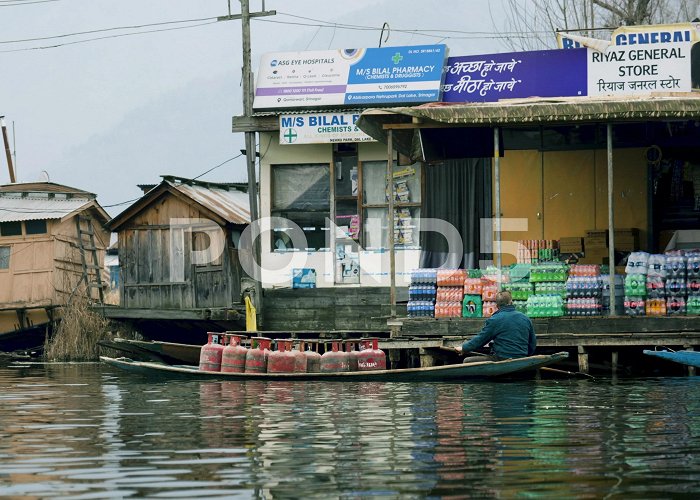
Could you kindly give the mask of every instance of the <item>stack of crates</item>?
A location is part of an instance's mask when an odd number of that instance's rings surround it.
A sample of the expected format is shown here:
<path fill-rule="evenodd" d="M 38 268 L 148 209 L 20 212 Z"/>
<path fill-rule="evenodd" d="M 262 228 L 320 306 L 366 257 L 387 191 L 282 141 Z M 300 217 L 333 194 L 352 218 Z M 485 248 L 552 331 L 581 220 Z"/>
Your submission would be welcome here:
<path fill-rule="evenodd" d="M 467 275 L 466 271 L 462 269 L 441 269 L 437 271 L 437 291 L 435 307 L 435 318 L 441 318 L 462 317 L 464 287 L 464 282 Z"/>

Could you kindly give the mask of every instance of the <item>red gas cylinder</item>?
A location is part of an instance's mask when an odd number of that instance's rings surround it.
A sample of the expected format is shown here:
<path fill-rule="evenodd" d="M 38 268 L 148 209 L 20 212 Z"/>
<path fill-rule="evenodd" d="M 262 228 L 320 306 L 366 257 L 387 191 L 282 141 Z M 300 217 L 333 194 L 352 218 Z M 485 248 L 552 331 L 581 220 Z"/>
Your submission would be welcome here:
<path fill-rule="evenodd" d="M 304 351 L 304 347 L 305 343 L 302 339 L 298 343 L 298 350 L 292 350 L 295 359 L 294 372 L 297 373 L 306 373 L 308 368 L 308 362 L 307 357 Z"/>
<path fill-rule="evenodd" d="M 319 341 L 306 341 L 306 350 L 303 351 L 307 359 L 307 373 L 318 373 L 320 370 L 320 363 L 321 355 L 318 351 Z"/>
<path fill-rule="evenodd" d="M 267 373 L 290 373 L 294 372 L 295 366 L 295 356 L 291 351 L 291 347 L 292 341 L 287 339 L 276 339 L 277 350 L 269 352 L 267 368 Z"/>
<path fill-rule="evenodd" d="M 268 354 L 271 342 L 271 339 L 263 337 L 253 337 L 251 340 L 251 348 L 247 351 L 245 363 L 245 373 L 266 373 L 267 369 Z"/>
<path fill-rule="evenodd" d="M 369 338 L 362 340 L 363 349 L 359 352 L 358 365 L 358 371 L 386 370 L 386 356 L 384 352 L 378 348 L 378 338 Z"/>
<path fill-rule="evenodd" d="M 214 337 L 220 338 L 220 334 L 213 332 L 208 332 L 208 342 L 200 349 L 200 357 L 199 370 L 206 371 L 219 372 L 221 369 L 222 355 L 224 349 L 224 345 L 219 344 L 215 341 Z"/>
<path fill-rule="evenodd" d="M 342 341 L 336 340 L 331 342 L 331 350 L 324 353 L 320 359 L 320 373 L 342 372 L 346 372 L 350 370 L 348 354 L 340 350 Z"/>
<path fill-rule="evenodd" d="M 247 336 L 235 334 L 228 334 L 229 340 L 229 344 L 223 350 L 221 366 L 221 372 L 232 373 L 243 373 L 245 370 L 245 366 L 248 349 L 242 346 L 242 342 Z"/>
<path fill-rule="evenodd" d="M 358 341 L 353 340 L 349 340 L 345 342 L 346 352 L 349 362 L 349 371 L 358 371 L 359 351 L 354 348 Z"/>

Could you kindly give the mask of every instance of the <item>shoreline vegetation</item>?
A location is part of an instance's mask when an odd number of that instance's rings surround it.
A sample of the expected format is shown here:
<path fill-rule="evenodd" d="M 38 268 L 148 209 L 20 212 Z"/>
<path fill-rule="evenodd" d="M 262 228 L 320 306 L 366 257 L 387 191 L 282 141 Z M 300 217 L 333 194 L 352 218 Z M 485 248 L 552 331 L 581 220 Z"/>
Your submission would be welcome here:
<path fill-rule="evenodd" d="M 122 326 L 105 318 L 91 309 L 88 300 L 84 297 L 76 297 L 71 304 L 67 305 L 62 308 L 60 320 L 57 324 L 55 332 L 46 342 L 44 346 L 44 360 L 49 361 L 99 361 L 99 356 L 105 354 L 104 350 L 97 343 L 102 340 L 112 340 L 116 337 L 129 338 L 139 338 L 141 336 L 127 330 Z"/>

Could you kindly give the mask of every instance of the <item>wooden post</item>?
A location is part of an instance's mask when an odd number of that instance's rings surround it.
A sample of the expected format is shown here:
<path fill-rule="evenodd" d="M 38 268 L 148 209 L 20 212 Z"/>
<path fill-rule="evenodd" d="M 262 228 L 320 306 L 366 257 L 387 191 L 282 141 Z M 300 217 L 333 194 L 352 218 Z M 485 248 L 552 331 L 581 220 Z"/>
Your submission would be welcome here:
<path fill-rule="evenodd" d="M 494 127 L 494 203 L 495 207 L 494 224 L 495 249 L 496 257 L 496 266 L 500 269 L 502 262 L 501 249 L 501 214 L 500 191 L 500 154 L 499 131 L 499 127 Z M 500 279 L 498 283 L 500 290 L 501 284 Z"/>
<path fill-rule="evenodd" d="M 695 376 L 696 374 L 696 368 L 692 366 L 688 366 L 688 376 Z M 694 347 L 691 345 L 687 345 L 683 347 L 685 348 L 683 349 L 690 351 L 694 351 Z"/>
<path fill-rule="evenodd" d="M 614 205 L 613 158 L 612 135 L 612 123 L 607 123 L 607 168 L 608 214 L 609 272 L 610 299 L 609 316 L 613 317 L 617 315 L 616 306 L 615 279 L 615 265 L 614 248 L 615 244 L 614 231 Z"/>
<path fill-rule="evenodd" d="M 394 202 L 393 165 L 393 133 L 392 129 L 388 129 L 387 134 L 388 157 L 387 160 L 387 182 L 389 195 L 388 196 L 388 220 L 389 224 L 388 233 L 389 242 L 390 276 L 390 313 L 391 319 L 396 318 L 396 306 L 395 253 L 395 244 L 394 231 L 395 225 Z"/>
<path fill-rule="evenodd" d="M 7 168 L 10 173 L 10 184 L 14 184 L 16 182 L 15 175 L 15 170 L 12 164 L 12 153 L 10 153 L 10 143 L 7 139 L 7 128 L 5 125 L 5 117 L 0 115 L 0 126 L 2 129 L 2 139 L 5 144 L 5 155 L 7 158 Z"/>
<path fill-rule="evenodd" d="M 419 348 L 420 360 L 420 368 L 435 366 L 435 357 L 430 354 L 423 348 Z"/>
<path fill-rule="evenodd" d="M 588 373 L 589 371 L 588 359 L 588 355 L 584 346 L 581 345 L 577 346 L 578 353 L 578 357 L 579 371 L 582 373 Z"/>
<path fill-rule="evenodd" d="M 617 373 L 618 367 L 618 352 L 616 351 L 612 351 L 611 356 L 611 369 L 613 374 Z"/>
<path fill-rule="evenodd" d="M 399 367 L 400 357 L 400 350 L 398 349 L 389 349 L 388 352 L 389 355 L 390 369 L 396 369 Z"/>

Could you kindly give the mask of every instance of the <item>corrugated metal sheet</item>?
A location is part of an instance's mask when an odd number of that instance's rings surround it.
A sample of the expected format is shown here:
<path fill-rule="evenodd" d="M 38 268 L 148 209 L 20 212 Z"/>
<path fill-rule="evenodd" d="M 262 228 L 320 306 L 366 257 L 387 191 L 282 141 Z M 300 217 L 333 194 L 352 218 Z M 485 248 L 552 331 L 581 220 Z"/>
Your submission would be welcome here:
<path fill-rule="evenodd" d="M 526 98 L 484 103 L 468 103 L 464 104 L 436 103 L 412 107 L 403 107 L 383 109 L 370 109 L 363 112 L 356 124 L 364 132 L 380 142 L 387 143 L 387 132 L 384 125 L 409 124 L 415 121 L 422 125 L 447 124 L 459 127 L 480 127 L 589 123 L 679 120 L 692 120 L 700 116 L 700 96 L 696 93 L 680 93 L 669 96 L 661 95 L 602 97 Z M 397 128 L 392 132 L 394 148 L 414 159 L 420 159 L 422 147 L 417 129 Z"/>
<path fill-rule="evenodd" d="M 246 224 L 250 223 L 250 206 L 248 194 L 234 189 L 227 190 L 207 187 L 195 184 L 191 185 L 180 183 L 165 181 L 186 196 L 212 211 L 230 223 L 235 224 Z"/>
<path fill-rule="evenodd" d="M 89 198 L 96 198 L 95 194 L 82 190 L 68 186 L 63 185 L 50 182 L 33 182 L 31 183 L 19 183 L 0 185 L 0 192 L 19 192 L 21 193 L 32 192 L 68 193 L 73 194 L 82 194 Z"/>
<path fill-rule="evenodd" d="M 0 194 L 0 222 L 11 222 L 33 220 L 56 219 L 61 219 L 72 212 L 81 208 L 86 205 L 90 204 L 92 200 L 86 198 L 56 199 L 20 197 L 4 194 Z"/>

